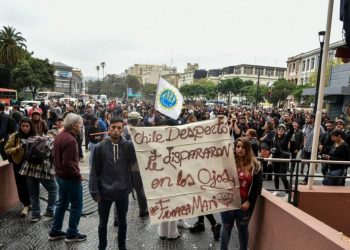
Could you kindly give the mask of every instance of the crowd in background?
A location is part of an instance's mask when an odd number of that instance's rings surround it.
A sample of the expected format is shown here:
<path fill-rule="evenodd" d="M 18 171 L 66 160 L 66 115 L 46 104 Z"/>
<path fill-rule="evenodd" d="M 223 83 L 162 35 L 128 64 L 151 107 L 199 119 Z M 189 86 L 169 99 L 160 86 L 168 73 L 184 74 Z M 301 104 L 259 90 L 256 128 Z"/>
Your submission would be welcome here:
<path fill-rule="evenodd" d="M 225 106 L 221 105 L 207 106 L 201 103 L 191 104 L 184 104 L 180 117 L 176 120 L 167 117 L 155 110 L 152 104 L 146 101 L 111 101 L 107 104 L 103 104 L 79 100 L 75 102 L 59 102 L 51 101 L 46 105 L 43 101 L 40 105 L 34 104 L 30 107 L 24 108 L 17 105 L 11 107 L 0 102 L 1 136 L 1 155 L 13 163 L 15 176 L 19 197 L 24 206 L 21 212 L 22 216 L 27 216 L 31 209 L 33 222 L 40 220 L 39 183 L 43 184 L 49 195 L 48 204 L 44 217 L 49 218 L 54 218 L 54 207 L 58 190 L 55 180 L 55 171 L 52 162 L 29 163 L 24 152 L 23 141 L 34 135 L 50 135 L 51 140 L 48 140 L 48 147 L 52 147 L 55 136 L 64 130 L 64 120 L 68 113 L 78 114 L 82 119 L 84 125 L 79 127 L 75 134 L 75 138 L 78 146 L 80 162 L 84 159 L 84 147 L 86 152 L 90 151 L 89 166 L 91 167 L 95 148 L 97 144 L 105 139 L 110 128 L 112 118 L 119 117 L 123 123 L 124 128 L 123 135 L 126 139 L 130 140 L 126 125 L 132 120 L 138 120 L 138 126 L 172 126 L 212 119 L 221 116 L 226 117 L 233 143 L 244 149 L 244 143 L 248 140 L 254 157 L 269 158 L 310 159 L 311 155 L 315 121 L 315 115 L 309 111 L 298 109 L 282 109 L 257 107 Z M 318 151 L 319 159 L 341 161 L 348 161 L 350 157 L 350 113 L 348 108 L 345 112 L 338 115 L 334 120 L 330 119 L 326 113 L 322 113 Z M 265 181 L 274 181 L 275 190 L 279 190 L 279 180 L 283 182 L 284 190 L 288 193 L 289 185 L 286 173 L 295 171 L 295 164 L 288 162 L 270 162 L 266 160 L 261 163 L 263 172 L 262 177 Z M 322 163 L 321 170 L 324 176 L 323 185 L 345 185 L 345 178 L 348 165 L 330 164 Z M 202 216 L 195 225 L 191 227 L 184 220 L 177 223 L 194 232 L 204 231 L 204 217 Z M 211 224 L 215 239 L 219 239 L 221 226 L 212 215 L 206 216 Z M 226 226 L 221 232 L 227 246 L 231 229 L 228 231 Z M 309 164 L 304 164 L 300 169 L 300 174 L 307 174 L 309 170 Z M 224 223 L 228 223 L 233 215 L 224 214 L 222 218 Z M 309 177 L 305 176 L 300 184 L 306 184 Z M 248 167 L 238 161 L 242 169 Z M 239 158 L 240 152 L 235 150 L 235 155 Z M 282 193 L 278 191 L 274 191 L 275 196 Z M 148 214 L 145 210 L 141 212 L 144 216 Z M 248 169 L 256 174 L 250 165 Z"/>

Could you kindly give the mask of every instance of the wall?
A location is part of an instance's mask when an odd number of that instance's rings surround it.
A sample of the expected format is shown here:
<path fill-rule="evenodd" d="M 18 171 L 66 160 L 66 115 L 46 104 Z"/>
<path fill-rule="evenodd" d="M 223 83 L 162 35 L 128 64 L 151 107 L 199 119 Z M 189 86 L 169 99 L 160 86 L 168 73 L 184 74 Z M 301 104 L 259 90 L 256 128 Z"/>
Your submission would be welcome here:
<path fill-rule="evenodd" d="M 254 213 L 250 222 L 249 229 L 250 234 L 249 243 L 250 249 L 269 250 L 278 250 L 282 249 L 286 250 L 293 249 L 330 249 L 334 250 L 339 249 L 350 249 L 350 239 L 327 225 L 286 202 L 280 198 L 274 196 L 264 189 L 256 205 Z"/>
<path fill-rule="evenodd" d="M 4 162 L 0 162 L 0 214 L 2 214 L 6 212 L 10 209 L 18 205 L 19 201 L 15 181 L 12 165 L 9 164 Z"/>
<path fill-rule="evenodd" d="M 298 208 L 330 226 L 338 231 L 343 233 L 348 236 L 350 236 L 350 229 L 349 225 L 350 217 L 350 187 L 318 186 L 313 186 L 312 190 L 306 189 L 308 188 L 303 186 L 299 188 L 300 193 L 299 202 Z"/>

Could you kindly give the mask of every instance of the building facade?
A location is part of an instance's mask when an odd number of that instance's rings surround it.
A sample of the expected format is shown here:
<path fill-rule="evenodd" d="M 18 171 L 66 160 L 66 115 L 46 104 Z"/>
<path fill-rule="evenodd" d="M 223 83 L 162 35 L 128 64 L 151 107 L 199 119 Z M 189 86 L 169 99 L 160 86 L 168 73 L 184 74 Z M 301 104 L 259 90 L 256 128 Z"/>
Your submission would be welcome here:
<path fill-rule="evenodd" d="M 84 86 L 83 85 L 83 75 L 80 69 L 75 69 L 72 67 L 59 62 L 54 62 L 53 64 L 55 68 L 55 89 L 53 89 L 57 92 L 62 92 L 66 95 L 74 97 L 78 96 L 83 93 Z"/>
<path fill-rule="evenodd" d="M 141 79 L 143 84 L 149 83 L 150 84 L 157 84 L 161 75 L 169 74 L 172 73 L 176 73 L 176 68 L 170 67 L 164 64 L 165 65 L 147 64 L 134 64 L 134 66 L 129 67 L 126 71 L 127 76 L 128 75 L 132 75 L 140 78 Z"/>
<path fill-rule="evenodd" d="M 229 79 L 237 77 L 245 81 L 250 80 L 256 83 L 259 79 L 259 84 L 267 84 L 275 81 L 281 78 L 286 78 L 286 68 L 281 67 L 267 66 L 258 65 L 244 64 L 239 64 L 241 65 L 231 66 L 225 67 L 222 69 L 209 70 L 208 79 L 212 81 L 217 83 L 221 80 Z"/>
<path fill-rule="evenodd" d="M 299 54 L 295 56 L 289 57 L 287 61 L 287 74 L 286 79 L 291 81 L 299 85 L 305 84 L 309 83 L 309 79 L 312 72 L 317 71 L 318 67 L 319 61 L 320 48 Z M 337 48 L 341 47 L 345 45 L 345 41 L 340 41 L 330 44 L 329 49 L 329 60 L 334 60 Z"/>
<path fill-rule="evenodd" d="M 325 87 L 324 92 L 324 103 L 326 104 L 329 115 L 331 119 L 335 119 L 340 113 L 345 111 L 350 103 L 350 63 L 338 65 L 331 68 L 329 84 L 327 82 L 327 87 Z M 303 90 L 303 96 L 315 96 L 315 88 L 309 88 Z"/>

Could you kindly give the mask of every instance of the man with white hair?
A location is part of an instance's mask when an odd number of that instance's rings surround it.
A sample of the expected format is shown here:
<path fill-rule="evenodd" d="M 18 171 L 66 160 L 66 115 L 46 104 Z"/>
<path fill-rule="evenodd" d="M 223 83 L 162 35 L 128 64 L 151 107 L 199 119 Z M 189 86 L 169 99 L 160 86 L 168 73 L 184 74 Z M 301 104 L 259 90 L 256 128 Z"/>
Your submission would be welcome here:
<path fill-rule="evenodd" d="M 65 242 L 78 242 L 86 240 L 87 236 L 79 233 L 78 228 L 79 223 L 82 212 L 83 202 L 82 203 L 83 191 L 79 166 L 79 156 L 78 145 L 76 139 L 76 135 L 78 135 L 83 125 L 83 120 L 81 116 L 73 113 L 66 114 L 64 121 L 64 130 L 57 135 L 54 142 L 54 147 L 53 151 L 54 155 L 54 161 L 56 176 L 56 180 L 59 188 L 57 205 L 53 223 L 49 236 L 49 240 L 57 240 L 65 238 Z M 65 213 L 69 206 L 70 204 L 70 215 L 67 233 L 62 231 L 63 222 Z"/>

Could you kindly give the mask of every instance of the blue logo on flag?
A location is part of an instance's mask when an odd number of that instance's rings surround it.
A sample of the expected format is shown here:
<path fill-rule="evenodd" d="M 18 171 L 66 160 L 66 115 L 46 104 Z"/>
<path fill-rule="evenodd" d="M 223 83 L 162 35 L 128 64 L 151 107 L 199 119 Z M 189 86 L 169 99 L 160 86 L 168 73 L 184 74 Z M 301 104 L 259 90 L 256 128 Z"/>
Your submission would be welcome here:
<path fill-rule="evenodd" d="M 160 95 L 160 104 L 165 108 L 171 109 L 172 108 L 177 105 L 177 98 L 175 94 L 172 90 L 168 89 L 165 89 Z"/>

